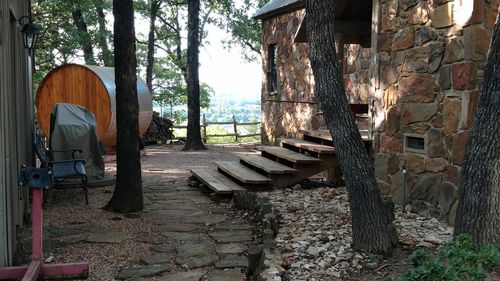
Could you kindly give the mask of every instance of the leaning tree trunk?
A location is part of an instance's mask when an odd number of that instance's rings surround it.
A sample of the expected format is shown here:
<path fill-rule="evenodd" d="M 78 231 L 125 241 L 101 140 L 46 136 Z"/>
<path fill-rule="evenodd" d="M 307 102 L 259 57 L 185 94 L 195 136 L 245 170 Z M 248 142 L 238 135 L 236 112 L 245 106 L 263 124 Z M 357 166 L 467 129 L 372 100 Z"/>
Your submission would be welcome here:
<path fill-rule="evenodd" d="M 459 194 L 459 200 L 455 222 L 454 235 L 467 234 L 472 236 L 475 244 L 479 246 L 495 243 L 500 243 L 500 113 L 500 26 L 498 17 L 494 28 L 492 41 L 484 75 L 484 80 L 474 118 L 469 134 L 469 140 L 467 145 L 460 179 Z"/>
<path fill-rule="evenodd" d="M 88 65 L 95 65 L 92 42 L 91 37 L 88 31 L 87 25 L 84 19 L 80 8 L 78 7 L 72 12 L 73 20 L 74 24 L 77 29 L 79 33 L 79 42 L 82 48 L 84 56 L 85 63 Z"/>
<path fill-rule="evenodd" d="M 159 1 L 153 0 L 150 7 L 150 21 L 148 37 L 147 54 L 146 78 L 146 83 L 148 87 L 151 94 L 154 95 L 153 90 L 153 77 L 154 63 L 155 57 L 154 59 L 155 45 L 155 24 L 158 11 L 159 11 L 160 5 Z"/>
<path fill-rule="evenodd" d="M 200 124 L 200 96 L 199 73 L 199 22 L 200 0 L 188 0 L 188 35 L 187 58 L 187 81 L 188 103 L 188 114 L 187 139 L 183 150 L 199 150 L 206 149 L 201 139 Z"/>
<path fill-rule="evenodd" d="M 140 157 L 139 146 L 139 123 L 138 121 L 139 111 L 137 91 L 137 83 L 136 68 L 137 68 L 134 23 L 133 0 L 113 0 L 114 28 L 115 62 L 116 105 L 117 131 L 117 169 L 116 184 L 112 198 L 104 208 L 116 212 L 125 213 L 137 211 L 143 209 L 143 200 Z"/>
<path fill-rule="evenodd" d="M 310 58 L 316 85 L 315 89 L 319 103 L 324 113 L 326 124 L 333 138 L 336 149 L 336 156 L 339 162 L 346 181 L 352 218 L 353 249 L 384 254 L 390 254 L 393 247 L 397 245 L 397 236 L 392 223 L 393 215 L 382 200 L 376 183 L 372 166 L 351 111 L 349 107 L 343 84 L 343 80 L 339 69 L 334 39 L 334 14 L 335 0 L 306 0 L 306 24 Z"/>
<path fill-rule="evenodd" d="M 107 35 L 106 22 L 104 10 L 104 0 L 96 0 L 95 6 L 98 18 L 98 36 L 97 40 L 101 49 L 101 60 L 104 66 L 111 67 L 113 66 L 113 55 L 108 46 L 108 39 Z"/>

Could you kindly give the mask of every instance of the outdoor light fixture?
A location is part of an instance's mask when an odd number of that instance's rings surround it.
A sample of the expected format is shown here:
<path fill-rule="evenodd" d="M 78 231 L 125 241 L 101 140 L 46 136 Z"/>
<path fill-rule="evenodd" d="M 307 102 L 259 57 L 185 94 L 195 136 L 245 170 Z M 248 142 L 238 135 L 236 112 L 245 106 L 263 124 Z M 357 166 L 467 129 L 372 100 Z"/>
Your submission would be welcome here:
<path fill-rule="evenodd" d="M 40 27 L 36 24 L 33 23 L 31 18 L 27 16 L 22 16 L 18 21 L 23 27 L 21 31 L 23 37 L 24 47 L 30 51 L 34 49 L 35 49 L 37 41 L 41 33 L 40 31 Z M 25 22 L 23 25 L 23 21 Z"/>

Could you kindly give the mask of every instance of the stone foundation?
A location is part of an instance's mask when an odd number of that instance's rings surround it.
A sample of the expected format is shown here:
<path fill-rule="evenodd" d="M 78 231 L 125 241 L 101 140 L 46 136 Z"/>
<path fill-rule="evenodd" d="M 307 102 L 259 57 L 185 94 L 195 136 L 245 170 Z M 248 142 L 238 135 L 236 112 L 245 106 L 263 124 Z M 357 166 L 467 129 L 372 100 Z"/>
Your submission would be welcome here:
<path fill-rule="evenodd" d="M 273 207 L 268 198 L 263 197 L 257 193 L 251 192 L 243 191 L 241 192 L 235 192 L 233 196 L 233 201 L 236 208 L 250 211 L 256 215 L 257 220 L 261 222 L 262 228 L 262 236 L 263 241 L 262 248 L 249 249 L 249 263 L 250 261 L 249 273 L 251 276 L 251 280 L 260 281 L 282 281 L 281 277 L 285 271 L 282 265 L 282 257 L 279 251 L 275 247 L 275 237 L 278 233 L 279 223 L 279 213 L 277 209 Z"/>

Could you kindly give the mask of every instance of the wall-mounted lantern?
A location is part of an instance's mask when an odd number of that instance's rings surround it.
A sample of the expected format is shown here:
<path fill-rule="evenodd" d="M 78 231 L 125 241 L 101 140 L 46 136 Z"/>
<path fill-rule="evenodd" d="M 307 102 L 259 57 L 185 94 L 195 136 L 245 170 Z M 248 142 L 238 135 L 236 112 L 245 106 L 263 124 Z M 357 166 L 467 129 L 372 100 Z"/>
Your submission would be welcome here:
<path fill-rule="evenodd" d="M 31 18 L 27 16 L 23 16 L 18 20 L 19 24 L 23 25 L 23 27 L 21 31 L 23 37 L 24 47 L 30 51 L 34 49 L 35 49 L 37 41 L 41 34 L 39 25 L 33 23 Z M 25 23 L 22 22 L 24 21 Z"/>

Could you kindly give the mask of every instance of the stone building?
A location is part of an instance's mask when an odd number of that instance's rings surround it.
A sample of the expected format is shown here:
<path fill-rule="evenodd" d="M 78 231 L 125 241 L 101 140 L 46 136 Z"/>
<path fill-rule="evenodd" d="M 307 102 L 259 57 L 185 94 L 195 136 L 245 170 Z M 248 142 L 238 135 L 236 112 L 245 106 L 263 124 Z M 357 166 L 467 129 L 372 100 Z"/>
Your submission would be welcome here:
<path fill-rule="evenodd" d="M 372 154 L 376 176 L 382 192 L 393 197 L 393 201 L 400 203 L 404 179 L 402 169 L 406 166 L 409 172 L 407 179 L 413 210 L 453 223 L 455 215 L 458 181 L 469 131 L 479 94 L 493 27 L 495 23 L 500 0 L 362 0 L 358 1 L 336 0 L 336 10 L 337 50 L 341 52 L 345 90 L 351 103 L 369 105 L 369 134 L 372 140 Z M 263 38 L 263 65 L 264 77 L 262 87 L 262 138 L 265 143 L 276 143 L 280 136 L 300 136 L 300 129 L 319 129 L 322 124 L 314 92 L 314 79 L 308 58 L 308 47 L 305 39 L 304 2 L 299 0 L 272 0 L 255 14 L 253 18 L 262 20 Z"/>

